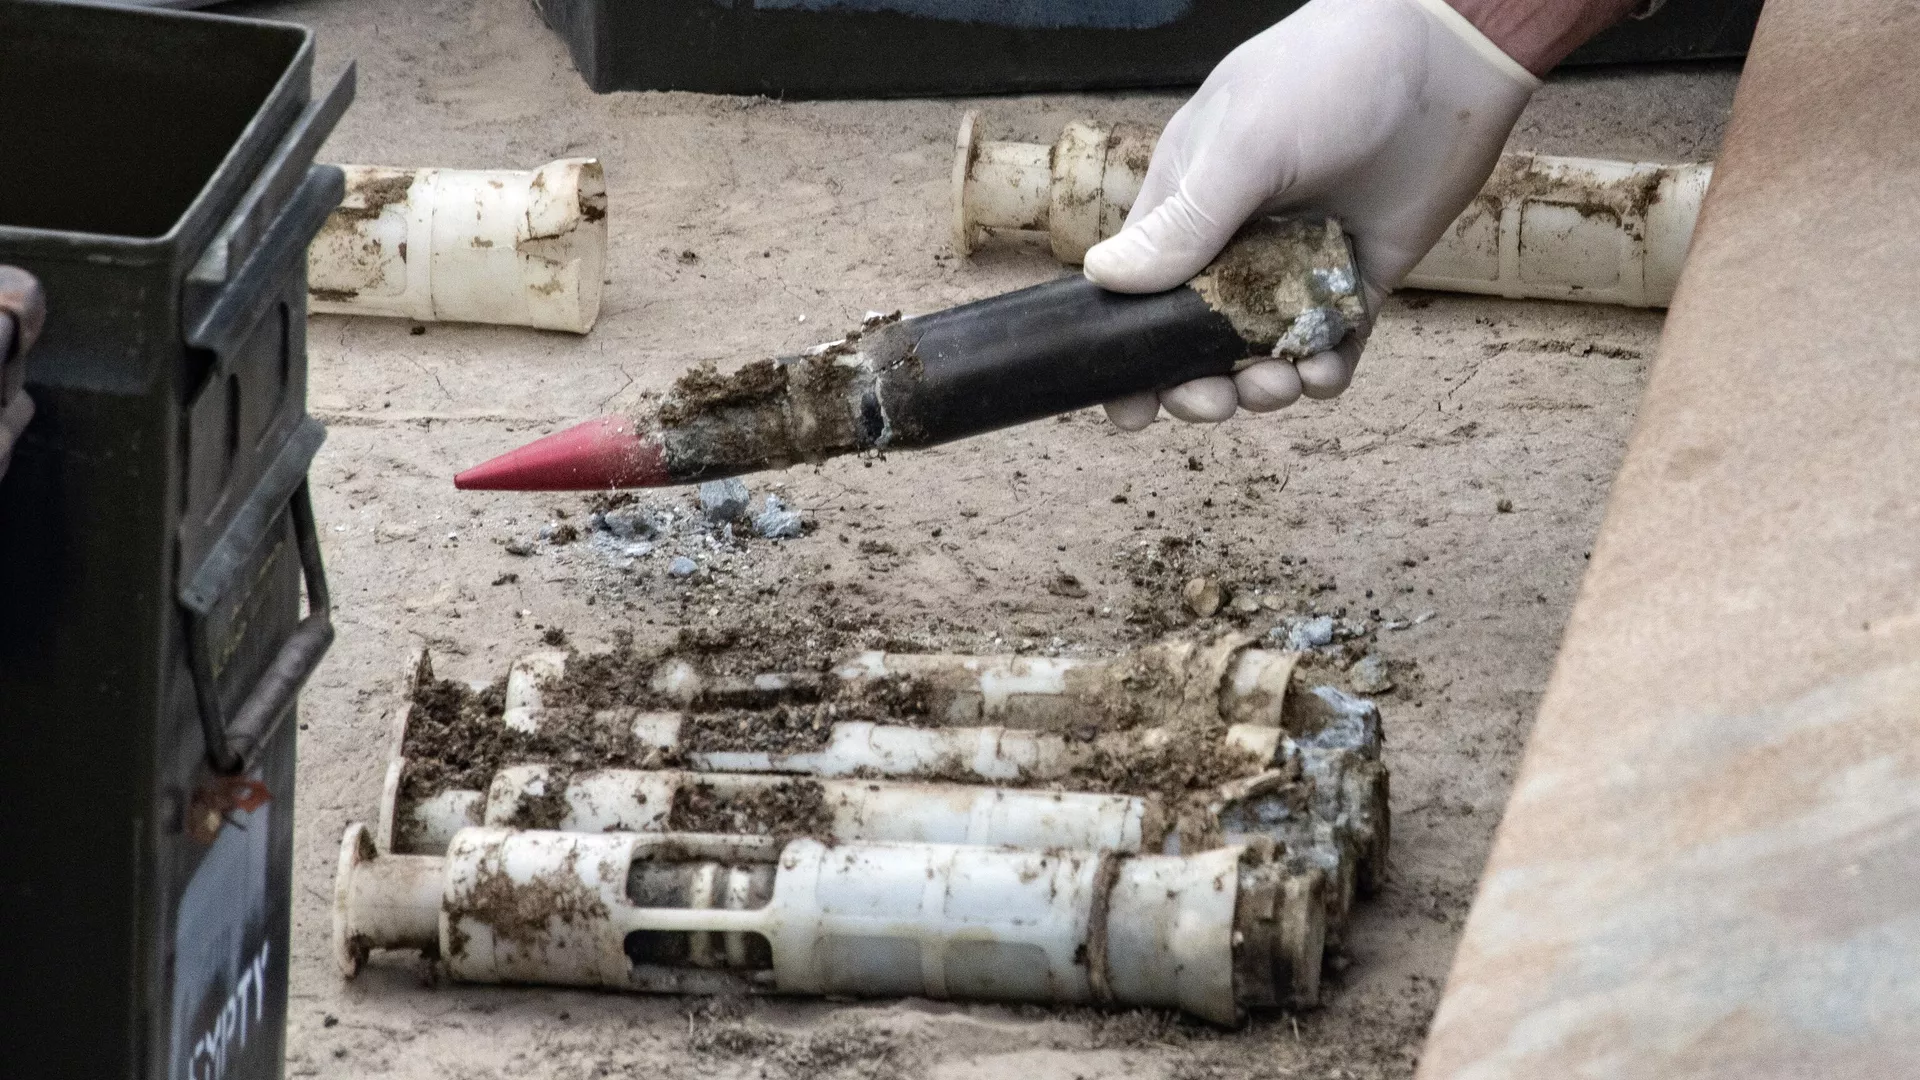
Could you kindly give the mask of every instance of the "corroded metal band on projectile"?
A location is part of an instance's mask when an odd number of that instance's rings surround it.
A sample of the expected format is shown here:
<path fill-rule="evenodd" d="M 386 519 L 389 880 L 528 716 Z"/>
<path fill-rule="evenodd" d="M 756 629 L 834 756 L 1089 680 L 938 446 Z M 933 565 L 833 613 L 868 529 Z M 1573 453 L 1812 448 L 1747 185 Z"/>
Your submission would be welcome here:
<path fill-rule="evenodd" d="M 579 490 L 692 483 L 860 452 L 931 446 L 1201 378 L 1224 375 L 1267 357 L 1299 359 L 1333 347 L 1368 318 L 1349 239 L 1331 220 L 1262 219 L 1249 224 L 1208 268 L 1184 285 L 1153 295 L 1110 293 L 1078 275 L 911 319 L 875 318 L 853 334 L 795 357 L 754 362 L 725 377 L 706 367 L 681 378 L 653 418 L 604 417 L 539 441 L 458 475 L 456 487 L 495 490 Z"/>

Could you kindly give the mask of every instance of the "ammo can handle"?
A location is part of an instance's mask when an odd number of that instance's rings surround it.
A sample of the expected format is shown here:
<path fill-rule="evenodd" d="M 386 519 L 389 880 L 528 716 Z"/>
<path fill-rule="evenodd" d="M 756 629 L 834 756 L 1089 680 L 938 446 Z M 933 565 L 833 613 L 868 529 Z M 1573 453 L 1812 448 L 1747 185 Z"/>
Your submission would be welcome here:
<path fill-rule="evenodd" d="M 308 614 L 303 618 L 230 719 L 223 719 L 205 645 L 204 627 L 190 627 L 189 646 L 203 732 L 210 766 L 223 775 L 244 773 L 255 752 L 270 740 L 294 705 L 300 691 L 320 662 L 336 635 L 330 617 L 330 597 L 322 563 L 308 484 L 303 480 L 289 505 L 306 590 Z"/>
<path fill-rule="evenodd" d="M 274 735 L 334 638 L 328 589 L 305 472 L 324 438 L 324 427 L 308 417 L 287 441 L 211 551 L 181 586 L 179 601 L 185 613 L 188 655 L 208 762 L 215 771 L 228 776 L 245 772 L 254 753 Z M 230 718 L 220 703 L 208 618 L 246 562 L 268 539 L 283 509 L 290 517 L 303 575 L 308 611 Z"/>
<path fill-rule="evenodd" d="M 289 507 L 305 583 L 308 611 L 225 727 L 226 745 L 220 748 L 232 773 L 243 771 L 255 751 L 271 739 L 294 706 L 301 690 L 334 640 L 335 631 L 330 618 L 330 598 L 323 568 L 308 483 L 302 482 Z"/>

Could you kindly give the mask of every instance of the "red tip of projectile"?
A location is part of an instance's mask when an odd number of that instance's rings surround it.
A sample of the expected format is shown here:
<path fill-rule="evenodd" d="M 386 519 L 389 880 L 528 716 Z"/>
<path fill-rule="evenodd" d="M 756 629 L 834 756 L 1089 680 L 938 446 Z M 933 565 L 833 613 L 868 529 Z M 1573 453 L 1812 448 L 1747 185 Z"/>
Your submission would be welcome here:
<path fill-rule="evenodd" d="M 658 486 L 670 483 L 660 440 L 638 433 L 631 418 L 607 415 L 537 440 L 458 474 L 453 483 L 460 490 L 538 491 L 569 491 Z"/>

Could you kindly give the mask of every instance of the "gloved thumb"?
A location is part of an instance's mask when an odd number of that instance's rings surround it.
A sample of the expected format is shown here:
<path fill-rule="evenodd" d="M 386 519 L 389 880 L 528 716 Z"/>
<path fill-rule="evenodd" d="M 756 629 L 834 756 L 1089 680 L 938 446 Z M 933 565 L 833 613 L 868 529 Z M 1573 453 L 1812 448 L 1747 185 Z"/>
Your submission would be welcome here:
<path fill-rule="evenodd" d="M 1091 248 L 1082 263 L 1087 277 L 1098 285 L 1117 292 L 1146 293 L 1165 291 L 1187 281 L 1210 263 L 1244 223 L 1273 192 L 1263 184 L 1261 171 L 1247 168 L 1246 155 L 1233 149 L 1245 143 L 1233 130 L 1233 95 L 1225 90 L 1209 93 L 1205 87 L 1172 118 L 1155 149 L 1152 161 L 1126 225 L 1117 235 Z"/>
<path fill-rule="evenodd" d="M 1083 263 L 1086 277 L 1104 288 L 1123 293 L 1150 293 L 1163 291 L 1187 281 L 1211 262 L 1236 231 L 1246 215 L 1207 214 L 1196 207 L 1184 185 L 1138 221 L 1131 222 L 1117 234 L 1089 249 Z"/>

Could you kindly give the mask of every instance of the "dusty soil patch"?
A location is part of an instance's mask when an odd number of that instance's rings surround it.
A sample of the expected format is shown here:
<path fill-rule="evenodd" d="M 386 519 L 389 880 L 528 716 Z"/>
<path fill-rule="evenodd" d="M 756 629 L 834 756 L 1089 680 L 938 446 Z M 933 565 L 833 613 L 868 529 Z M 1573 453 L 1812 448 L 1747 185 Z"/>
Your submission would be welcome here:
<path fill-rule="evenodd" d="M 343 825 L 369 817 L 380 793 L 397 657 L 424 643 L 445 676 L 491 679 L 557 624 L 582 648 L 605 647 L 624 629 L 644 647 L 669 647 L 683 627 L 748 626 L 771 653 L 719 652 L 715 663 L 746 674 L 862 649 L 1112 655 L 1173 629 L 1206 630 L 1178 604 L 1183 578 L 1210 572 L 1235 596 L 1270 589 L 1295 608 L 1236 614 L 1231 598 L 1208 624 L 1262 631 L 1288 613 L 1381 610 L 1375 643 L 1401 685 L 1386 702 L 1394 783 L 1394 863 L 1382 894 L 1357 912 L 1322 1010 L 1256 1020 L 1246 1031 L 1108 1045 L 1087 1013 L 907 1001 L 880 1005 L 754 999 L 737 1018 L 797 1037 L 846 1026 L 886 1032 L 925 1080 L 1064 1080 L 1091 1075 L 1398 1079 L 1408 1077 L 1560 634 L 1660 330 L 1657 313 L 1428 295 L 1390 299 L 1348 394 L 1210 428 L 1165 423 L 1123 438 L 1091 412 L 912 454 L 797 468 L 753 481 L 809 515 L 811 535 L 708 552 L 694 578 L 668 579 L 663 557 L 612 567 L 584 541 L 519 557 L 504 549 L 585 498 L 455 493 L 452 473 L 583 418 L 636 409 L 695 364 L 799 352 L 877 309 L 919 313 L 1047 280 L 1060 272 L 1041 246 L 1007 247 L 965 262 L 944 250 L 953 134 L 964 109 L 985 108 L 1006 137 L 1050 142 L 1077 116 L 1164 123 L 1182 95 L 1056 95 L 967 100 L 784 103 L 680 94 L 591 94 L 554 38 L 520 0 L 241 0 L 226 11 L 306 22 L 317 30 L 319 73 L 360 60 L 361 88 L 323 160 L 517 169 L 582 152 L 605 160 L 609 190 L 608 296 L 594 333 L 581 337 L 488 327 L 318 316 L 308 326 L 311 408 L 331 429 L 312 476 L 340 637 L 302 699 L 287 1071 L 292 1078 L 757 1080 L 769 1058 L 689 1052 L 686 1004 L 676 999 L 544 988 L 422 987 L 416 967 L 375 964 L 349 984 L 331 962 L 330 889 Z M 1513 149 L 1663 161 L 1711 157 L 1734 79 L 1728 69 L 1575 73 L 1551 81 L 1524 115 Z M 1179 573 L 1144 565 L 1163 536 L 1193 538 Z M 1087 596 L 1048 591 L 1066 573 Z"/>

